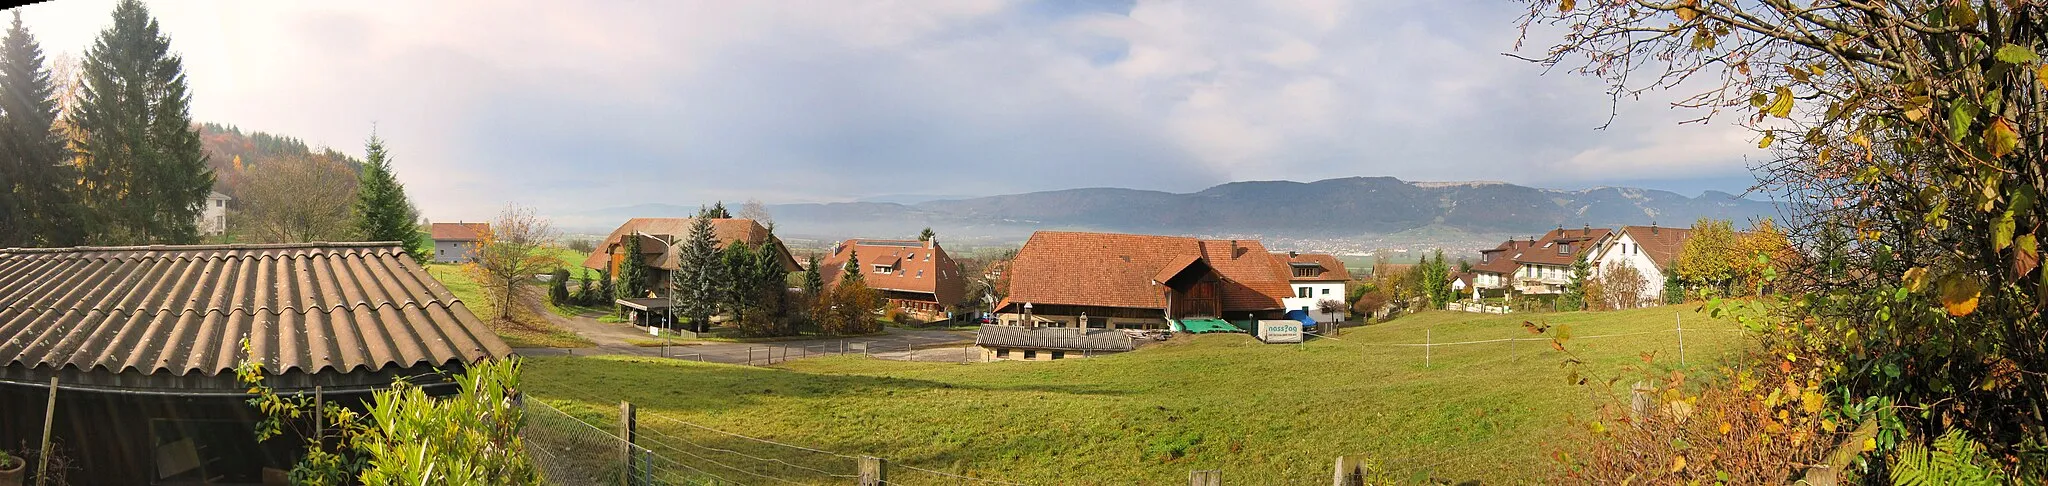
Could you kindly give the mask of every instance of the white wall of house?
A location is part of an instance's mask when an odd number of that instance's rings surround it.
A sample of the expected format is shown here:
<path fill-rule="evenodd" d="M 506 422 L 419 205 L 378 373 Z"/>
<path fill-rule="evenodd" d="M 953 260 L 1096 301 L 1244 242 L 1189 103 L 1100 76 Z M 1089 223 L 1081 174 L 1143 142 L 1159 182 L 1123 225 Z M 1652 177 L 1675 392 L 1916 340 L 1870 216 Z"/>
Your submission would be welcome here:
<path fill-rule="evenodd" d="M 1518 291 L 1524 294 L 1546 294 L 1562 292 L 1564 287 L 1569 284 L 1571 276 L 1571 267 L 1564 266 L 1530 263 L 1525 263 L 1520 266 L 1512 280 Z"/>
<path fill-rule="evenodd" d="M 1624 262 L 1633 267 L 1644 276 L 1647 284 L 1644 288 L 1643 302 L 1653 303 L 1661 301 L 1665 279 L 1663 272 L 1634 239 L 1628 233 L 1624 233 L 1618 238 L 1613 240 L 1595 254 L 1593 274 L 1596 278 L 1600 277 L 1606 266 L 1613 262 Z"/>
<path fill-rule="evenodd" d="M 1346 292 L 1346 281 L 1298 281 L 1291 283 L 1291 295 L 1283 300 L 1283 306 L 1289 310 L 1306 310 L 1311 317 L 1319 322 L 1332 322 L 1344 320 L 1345 312 L 1324 313 L 1319 310 L 1318 303 L 1323 300 L 1335 300 L 1344 303 L 1348 296 Z"/>
<path fill-rule="evenodd" d="M 1474 286 L 1481 289 L 1494 289 L 1503 288 L 1509 285 L 1511 280 L 1509 277 L 1497 274 L 1484 272 L 1474 272 Z"/>
<path fill-rule="evenodd" d="M 224 234 L 226 227 L 226 210 L 225 205 L 231 198 L 216 192 L 209 194 L 208 198 L 203 202 L 198 215 L 197 227 L 201 235 L 215 235 Z"/>
<path fill-rule="evenodd" d="M 437 263 L 459 263 L 472 261 L 476 258 L 475 251 L 475 242 L 471 241 L 447 240 L 435 240 L 435 254 L 433 259 Z"/>

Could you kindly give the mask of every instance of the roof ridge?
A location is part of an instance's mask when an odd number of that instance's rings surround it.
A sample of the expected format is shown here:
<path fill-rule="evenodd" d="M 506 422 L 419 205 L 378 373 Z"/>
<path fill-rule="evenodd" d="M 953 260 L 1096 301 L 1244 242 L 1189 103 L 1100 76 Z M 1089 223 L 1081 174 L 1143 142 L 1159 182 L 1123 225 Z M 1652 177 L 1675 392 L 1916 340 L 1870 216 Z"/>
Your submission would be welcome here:
<path fill-rule="evenodd" d="M 161 245 L 101 246 L 86 246 L 39 248 L 29 248 L 13 247 L 0 249 L 0 254 L 11 253 L 46 253 L 132 251 L 182 251 L 301 249 L 350 248 L 399 248 L 403 243 L 396 241 L 372 241 L 368 242 L 314 242 L 292 243 L 236 244 L 191 245 Z"/>
<path fill-rule="evenodd" d="M 453 357 L 441 362 L 436 362 L 424 356 L 409 363 L 399 363 L 397 359 L 366 362 L 349 366 L 345 369 L 330 363 L 310 369 L 296 364 L 280 368 L 274 367 L 272 362 L 265 362 L 264 373 L 275 376 L 295 370 L 309 374 L 315 374 L 331 369 L 345 373 L 352 373 L 359 369 L 375 373 L 390 369 L 404 369 L 416 367 L 422 364 L 443 365 L 454 363 L 468 364 L 464 359 Z M 82 367 L 67 361 L 61 366 L 49 366 L 49 361 L 30 363 L 17 359 L 0 365 L 11 366 L 19 364 L 34 364 L 27 369 L 75 369 L 86 372 L 93 372 L 103 370 L 114 373 L 124 373 L 131 369 L 139 371 L 146 375 L 153 375 L 160 370 L 169 372 L 170 376 L 181 377 L 192 375 L 195 371 L 200 376 L 213 377 L 220 376 L 225 372 L 233 372 L 234 368 L 210 369 L 199 367 L 186 367 L 182 369 L 165 366 L 158 366 L 148 369 L 130 364 L 122 366 L 117 370 L 102 363 L 94 363 L 89 367 Z"/>
<path fill-rule="evenodd" d="M 385 301 L 376 303 L 365 302 L 304 307 L 289 305 L 273 308 L 268 306 L 198 309 L 179 309 L 174 311 L 163 306 L 145 309 L 111 309 L 45 306 L 41 307 L 8 305 L 0 308 L 0 312 L 19 311 L 104 313 L 110 315 L 118 314 L 131 317 L 145 315 L 154 318 L 163 315 L 211 315 L 215 314 L 224 315 L 240 314 L 251 316 L 261 313 L 273 316 L 281 316 L 286 314 L 309 315 L 315 312 L 330 314 L 362 308 L 372 310 L 417 308 L 422 309 L 438 307 L 444 310 L 452 309 L 454 304 L 464 304 L 458 299 L 434 299 L 430 300 Z"/>

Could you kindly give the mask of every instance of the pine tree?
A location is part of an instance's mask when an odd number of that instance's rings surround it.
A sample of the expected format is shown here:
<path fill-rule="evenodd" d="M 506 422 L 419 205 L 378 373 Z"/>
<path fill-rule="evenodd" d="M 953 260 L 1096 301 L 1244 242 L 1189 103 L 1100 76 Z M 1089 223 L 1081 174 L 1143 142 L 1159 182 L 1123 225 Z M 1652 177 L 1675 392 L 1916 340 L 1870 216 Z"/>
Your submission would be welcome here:
<path fill-rule="evenodd" d="M 1572 273 L 1566 287 L 1565 291 L 1560 297 L 1558 304 L 1559 310 L 1573 311 L 1586 309 L 1587 301 L 1587 284 L 1590 279 L 1590 264 L 1587 256 L 1581 255 L 1572 266 Z"/>
<path fill-rule="evenodd" d="M 55 87 L 36 38 L 21 24 L 20 12 L 15 10 L 13 21 L 0 45 L 0 160 L 0 203 L 0 246 L 73 246 L 83 243 L 85 224 L 80 221 L 76 197 L 70 190 L 75 178 L 75 167 L 65 163 L 69 154 L 62 137 L 52 128 L 59 115 Z"/>
<path fill-rule="evenodd" d="M 935 232 L 929 227 L 925 227 L 921 232 L 918 238 L 919 241 L 931 241 L 935 236 Z"/>
<path fill-rule="evenodd" d="M 859 282 L 864 285 L 864 276 L 861 271 L 857 251 L 849 249 L 849 260 L 843 265 L 841 283 L 852 282 Z"/>
<path fill-rule="evenodd" d="M 717 201 L 711 208 L 700 208 L 698 218 L 723 219 L 728 219 L 733 217 L 723 205 L 721 201 Z"/>
<path fill-rule="evenodd" d="M 390 167 L 390 159 L 381 139 L 373 134 L 366 144 L 366 156 L 357 187 L 357 198 L 352 208 L 352 220 L 356 234 L 365 241 L 398 241 L 416 261 L 427 261 L 433 253 L 431 240 L 419 228 L 417 211 Z"/>
<path fill-rule="evenodd" d="M 804 270 L 802 281 L 805 294 L 814 298 L 820 294 L 824 286 L 822 275 L 819 267 L 821 263 L 818 256 L 814 254 L 808 258 L 808 264 Z"/>
<path fill-rule="evenodd" d="M 644 297 L 647 291 L 645 286 L 648 273 L 644 260 L 641 256 L 642 251 L 640 234 L 626 234 L 621 245 L 621 251 L 624 256 L 618 267 L 617 279 L 618 283 L 614 286 L 624 298 L 639 298 Z"/>
<path fill-rule="evenodd" d="M 81 178 L 84 187 L 80 196 L 90 219 L 89 226 L 100 231 L 88 239 L 103 244 L 187 243 L 198 240 L 196 217 L 214 183 L 214 174 L 207 168 L 199 134 L 189 116 L 190 97 L 179 56 L 171 54 L 169 40 L 139 0 L 121 0 L 112 13 L 113 25 L 104 30 L 87 52 L 82 71 L 83 89 L 68 122 L 81 132 L 73 143 L 83 158 Z"/>
<path fill-rule="evenodd" d="M 719 255 L 711 218 L 701 217 L 693 219 L 687 239 L 679 250 L 679 261 L 675 276 L 677 289 L 673 289 L 682 312 L 701 330 L 707 325 L 712 314 L 716 313 L 716 286 L 720 278 Z M 710 211 L 700 211 L 700 216 Z"/>

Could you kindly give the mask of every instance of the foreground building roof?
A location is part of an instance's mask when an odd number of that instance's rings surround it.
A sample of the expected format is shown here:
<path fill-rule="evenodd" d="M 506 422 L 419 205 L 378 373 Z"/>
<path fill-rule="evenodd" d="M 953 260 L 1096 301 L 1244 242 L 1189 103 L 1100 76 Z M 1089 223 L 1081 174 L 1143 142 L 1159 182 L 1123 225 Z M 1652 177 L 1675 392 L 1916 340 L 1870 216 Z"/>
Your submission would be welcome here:
<path fill-rule="evenodd" d="M 861 265 L 865 284 L 874 289 L 913 293 L 932 294 L 935 302 L 944 305 L 959 303 L 965 292 L 965 281 L 957 264 L 937 242 L 911 240 L 848 239 L 841 243 L 834 252 L 822 260 L 820 271 L 827 284 L 836 286 L 844 273 L 844 265 L 852 256 L 857 255 Z M 871 270 L 875 265 L 885 265 L 891 270 L 886 275 Z"/>
<path fill-rule="evenodd" d="M 247 336 L 253 354 L 271 374 L 300 378 L 278 386 L 383 382 L 402 371 L 462 365 L 511 355 L 511 349 L 459 300 L 392 242 L 262 245 L 167 246 L 0 250 L 0 371 L 0 380 L 45 380 L 54 373 L 69 376 L 63 382 L 122 387 L 233 387 L 233 370 L 243 356 L 239 341 Z M 379 375 L 378 380 L 325 380 L 312 378 L 359 373 Z"/>
<path fill-rule="evenodd" d="M 1326 254 L 1291 252 L 1277 252 L 1272 254 L 1277 264 L 1283 266 L 1292 281 L 1301 282 L 1330 281 L 1348 281 L 1350 277 L 1344 264 L 1333 255 Z"/>
<path fill-rule="evenodd" d="M 431 240 L 440 241 L 480 241 L 483 235 L 490 233 L 490 225 L 486 223 L 432 223 L 430 227 Z"/>
<path fill-rule="evenodd" d="M 1129 351 L 1135 348 L 1135 342 L 1125 332 L 1112 330 L 1090 330 L 1078 328 L 1048 328 L 994 325 L 982 325 L 977 332 L 976 345 L 986 347 L 1008 347 L 1037 349 L 1111 352 L 1120 351 Z"/>
<path fill-rule="evenodd" d="M 1292 294 L 1289 277 L 1260 243 L 1254 240 L 1203 240 L 1187 237 L 1079 232 L 1038 231 L 1026 242 L 1009 265 L 1009 294 L 1001 308 L 1012 302 L 1066 305 L 1137 308 L 1162 308 L 1167 304 L 1163 276 L 1170 276 L 1198 261 L 1212 268 L 1221 279 L 1220 300 L 1224 311 L 1281 309 L 1283 298 Z"/>
<path fill-rule="evenodd" d="M 1521 249 L 1518 254 L 1512 256 L 1512 260 L 1521 264 L 1537 264 L 1557 266 L 1571 266 L 1582 256 L 1589 254 L 1598 243 L 1612 234 L 1612 230 L 1605 228 L 1589 228 L 1559 229 L 1547 233 L 1534 241 L 1533 245 Z"/>

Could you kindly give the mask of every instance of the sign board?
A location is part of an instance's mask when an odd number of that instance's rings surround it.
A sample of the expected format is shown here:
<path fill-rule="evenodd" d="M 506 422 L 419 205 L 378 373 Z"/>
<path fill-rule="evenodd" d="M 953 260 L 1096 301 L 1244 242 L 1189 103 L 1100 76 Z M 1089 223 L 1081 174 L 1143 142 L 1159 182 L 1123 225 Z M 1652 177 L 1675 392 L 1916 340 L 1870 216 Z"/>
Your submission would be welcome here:
<path fill-rule="evenodd" d="M 1302 323 L 1294 320 L 1260 320 L 1255 322 L 1257 338 L 1266 343 L 1302 343 Z"/>

